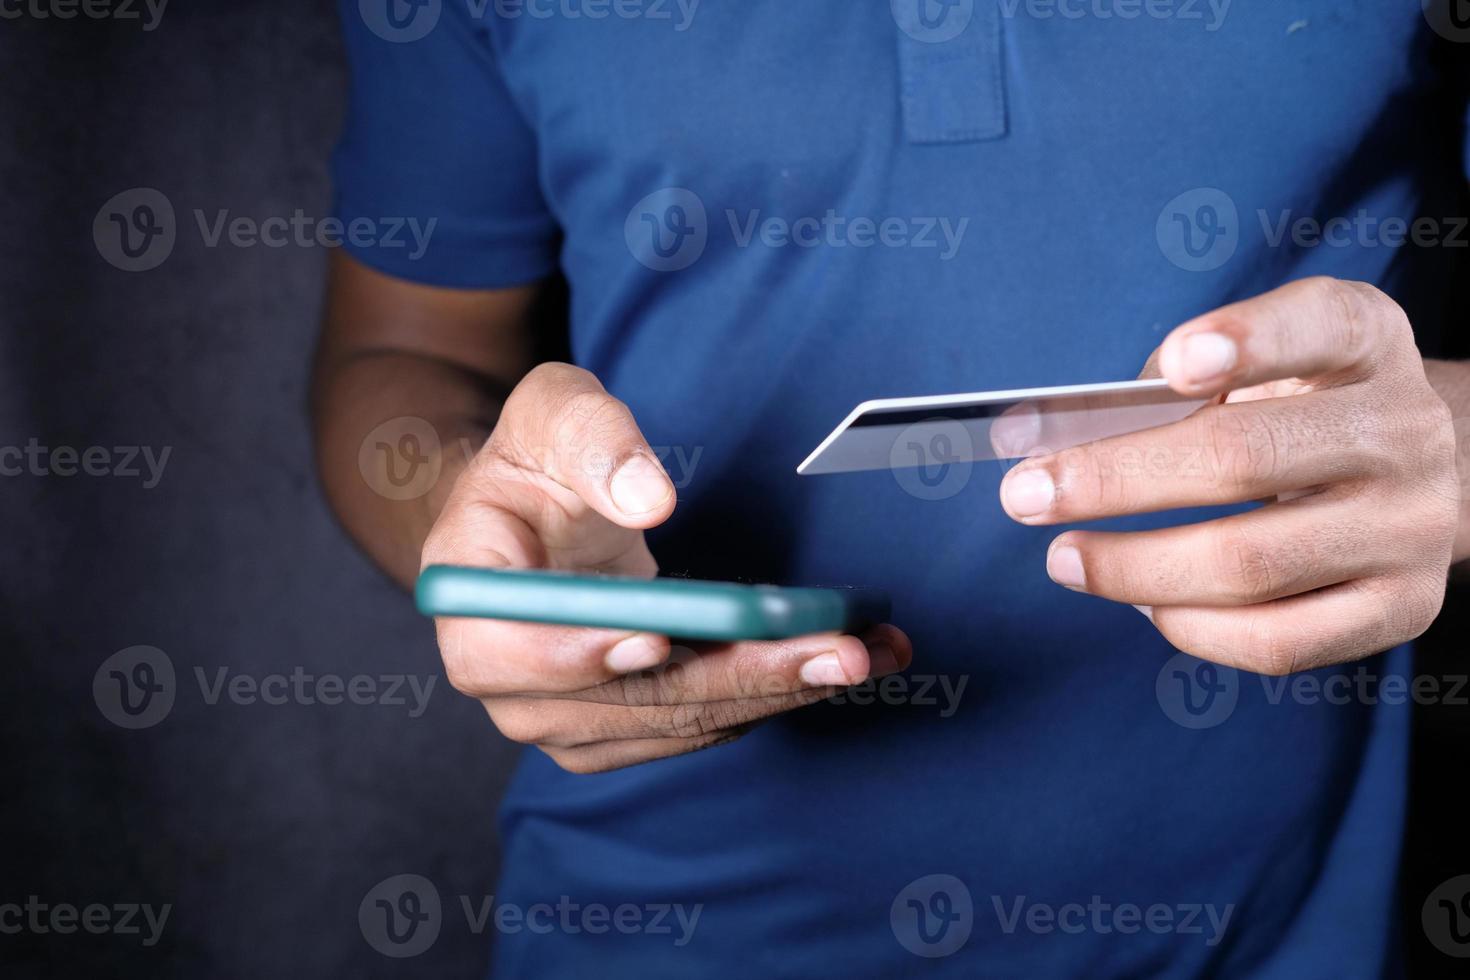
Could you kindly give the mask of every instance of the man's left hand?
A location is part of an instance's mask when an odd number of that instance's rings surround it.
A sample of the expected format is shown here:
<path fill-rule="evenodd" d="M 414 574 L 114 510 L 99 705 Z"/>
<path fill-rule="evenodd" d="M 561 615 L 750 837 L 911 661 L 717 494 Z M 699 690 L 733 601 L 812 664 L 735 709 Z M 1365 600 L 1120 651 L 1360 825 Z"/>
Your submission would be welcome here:
<path fill-rule="evenodd" d="M 1000 490 L 1007 514 L 1027 525 L 1050 525 L 1170 509 L 1263 500 L 1266 506 L 1200 523 L 1139 532 L 1069 531 L 1054 539 L 1046 565 L 1053 580 L 1074 590 L 1137 606 L 1175 647 L 1194 656 L 1259 673 L 1278 675 L 1355 660 L 1417 637 L 1439 615 L 1462 503 L 1451 411 L 1429 383 L 1406 314 L 1381 291 L 1361 283 L 1313 277 L 1208 313 L 1173 330 L 1155 354 L 1159 372 L 1182 395 L 1221 398 L 1178 423 L 1025 460 L 1008 474 Z"/>

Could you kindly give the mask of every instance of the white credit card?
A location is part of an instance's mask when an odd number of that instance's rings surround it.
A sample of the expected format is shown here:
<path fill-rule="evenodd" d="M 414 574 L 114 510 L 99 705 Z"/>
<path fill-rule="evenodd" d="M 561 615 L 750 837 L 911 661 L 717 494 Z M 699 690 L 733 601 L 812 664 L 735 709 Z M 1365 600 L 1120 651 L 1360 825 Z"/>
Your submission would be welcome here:
<path fill-rule="evenodd" d="M 883 469 L 895 469 L 1036 456 L 1111 437 L 1180 421 L 1210 400 L 1177 395 L 1162 378 L 1135 381 L 874 400 L 861 403 L 796 469 L 801 476 Z"/>

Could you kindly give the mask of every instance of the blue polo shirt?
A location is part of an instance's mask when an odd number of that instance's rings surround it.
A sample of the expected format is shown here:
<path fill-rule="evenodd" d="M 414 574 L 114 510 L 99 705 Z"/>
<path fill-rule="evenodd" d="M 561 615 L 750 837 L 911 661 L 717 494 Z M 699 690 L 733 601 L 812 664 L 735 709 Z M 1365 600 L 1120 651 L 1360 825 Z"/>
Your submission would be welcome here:
<path fill-rule="evenodd" d="M 1450 79 L 1455 23 L 1431 23 L 1418 4 L 1140 0 L 344 0 L 353 77 L 350 116 L 335 164 L 340 216 L 365 230 L 347 245 L 360 260 L 401 278 L 451 287 L 506 287 L 561 273 L 570 284 L 573 356 L 629 404 L 681 490 L 676 515 L 650 538 L 663 570 L 697 577 L 885 587 L 917 651 L 909 676 L 781 717 L 730 746 L 595 777 L 569 775 L 528 751 L 503 805 L 504 871 L 495 901 L 522 911 L 497 929 L 496 964 L 505 976 L 883 975 L 888 976 L 1378 976 L 1393 956 L 1394 890 L 1404 806 L 1408 711 L 1405 650 L 1283 683 L 1178 656 L 1134 609 L 1055 587 L 1043 571 L 1052 530 L 1015 525 L 997 505 L 998 463 L 801 479 L 793 468 L 853 405 L 867 398 L 1133 378 L 1168 329 L 1191 316 L 1308 274 L 1376 282 L 1407 306 L 1432 352 L 1454 252 L 1464 99 Z M 426 249 L 366 231 L 407 218 L 437 221 Z M 1141 528 L 1209 516 L 1179 513 L 1103 525 Z"/>

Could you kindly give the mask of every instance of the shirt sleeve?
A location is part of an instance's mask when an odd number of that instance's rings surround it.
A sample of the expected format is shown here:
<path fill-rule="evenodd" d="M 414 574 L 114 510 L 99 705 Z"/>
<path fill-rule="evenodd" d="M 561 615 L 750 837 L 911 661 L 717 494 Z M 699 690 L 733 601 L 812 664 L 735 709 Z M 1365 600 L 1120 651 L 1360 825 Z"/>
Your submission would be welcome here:
<path fill-rule="evenodd" d="M 464 3 L 393 4 L 392 0 L 338 0 L 351 74 L 344 132 L 332 159 L 336 214 L 345 227 L 343 247 L 358 260 L 389 275 L 433 285 L 469 288 L 505 288 L 539 279 L 554 271 L 560 233 L 540 191 L 534 133 L 516 108 L 500 74 L 486 26 L 473 21 Z M 378 10 L 412 11 L 410 23 L 376 16 Z"/>

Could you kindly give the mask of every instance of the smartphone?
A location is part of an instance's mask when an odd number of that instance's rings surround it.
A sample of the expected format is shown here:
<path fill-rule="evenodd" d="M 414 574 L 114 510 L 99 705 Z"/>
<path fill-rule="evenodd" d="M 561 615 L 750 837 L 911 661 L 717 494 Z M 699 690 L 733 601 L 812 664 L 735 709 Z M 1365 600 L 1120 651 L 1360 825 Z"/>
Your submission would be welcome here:
<path fill-rule="evenodd" d="M 423 569 L 416 586 L 416 606 L 423 615 L 485 618 L 647 632 L 688 640 L 774 640 L 822 632 L 856 632 L 889 619 L 891 601 L 881 591 L 853 588 L 794 588 L 672 578 L 641 578 L 576 574 L 543 570 L 511 570 L 435 565 Z"/>

